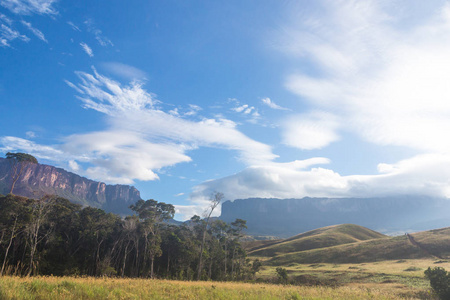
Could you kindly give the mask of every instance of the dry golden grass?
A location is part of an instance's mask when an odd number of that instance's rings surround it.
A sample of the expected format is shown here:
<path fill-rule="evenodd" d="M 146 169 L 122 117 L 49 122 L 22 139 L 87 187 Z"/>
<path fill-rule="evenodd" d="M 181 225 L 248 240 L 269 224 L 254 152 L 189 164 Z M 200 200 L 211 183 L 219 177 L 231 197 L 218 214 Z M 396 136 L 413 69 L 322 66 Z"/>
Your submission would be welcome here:
<path fill-rule="evenodd" d="M 279 285 L 221 282 L 190 282 L 163 280 L 94 278 L 54 277 L 34 277 L 30 278 L 8 277 L 1 277 L 0 282 L 0 299 L 350 299 L 417 299 L 413 293 L 405 298 L 405 294 L 397 294 L 389 290 L 380 289 L 376 286 L 354 285 L 334 288 L 328 287 L 283 286 Z"/>
<path fill-rule="evenodd" d="M 430 298 L 430 289 L 429 282 L 424 275 L 424 271 L 429 267 L 442 267 L 450 271 L 450 261 L 434 259 L 410 259 L 408 260 L 396 260 L 354 264 L 331 264 L 327 263 L 305 264 L 290 264 L 283 267 L 287 269 L 289 278 L 294 282 L 306 284 L 314 284 L 333 285 L 343 287 L 353 287 L 375 289 L 396 295 L 410 296 L 414 296 L 426 299 Z M 265 280 L 276 277 L 276 266 L 264 266 L 258 275 Z"/>

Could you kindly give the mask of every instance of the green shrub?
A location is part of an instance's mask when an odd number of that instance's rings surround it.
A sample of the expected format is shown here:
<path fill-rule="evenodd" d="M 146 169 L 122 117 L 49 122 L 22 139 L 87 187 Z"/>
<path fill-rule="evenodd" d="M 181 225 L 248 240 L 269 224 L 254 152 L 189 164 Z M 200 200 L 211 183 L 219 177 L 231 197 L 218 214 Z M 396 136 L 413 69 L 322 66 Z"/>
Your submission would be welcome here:
<path fill-rule="evenodd" d="M 426 277 L 430 280 L 430 284 L 433 290 L 438 296 L 441 300 L 446 300 L 450 299 L 450 273 L 449 273 L 444 269 L 440 267 L 436 267 L 432 269 L 429 267 L 425 272 Z"/>
<path fill-rule="evenodd" d="M 288 277 L 287 270 L 284 268 L 279 267 L 277 268 L 276 269 L 277 277 L 279 282 L 285 284 L 289 283 L 288 282 Z"/>

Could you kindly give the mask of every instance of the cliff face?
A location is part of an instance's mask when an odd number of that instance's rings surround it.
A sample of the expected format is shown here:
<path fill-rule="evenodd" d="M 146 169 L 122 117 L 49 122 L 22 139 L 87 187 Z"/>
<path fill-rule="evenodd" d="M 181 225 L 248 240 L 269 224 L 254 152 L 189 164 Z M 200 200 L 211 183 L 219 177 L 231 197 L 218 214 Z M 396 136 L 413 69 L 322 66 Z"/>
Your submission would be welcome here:
<path fill-rule="evenodd" d="M 286 237 L 317 228 L 337 224 L 350 223 L 360 225 L 378 231 L 390 234 L 411 231 L 417 231 L 450 226 L 450 200 L 436 198 L 416 196 L 396 196 L 398 197 L 375 198 L 314 198 L 292 199 L 265 199 L 257 198 L 236 200 L 232 202 L 228 201 L 222 204 L 222 213 L 220 219 L 229 222 L 233 221 L 237 218 L 247 220 L 248 233 L 256 235 L 271 235 Z"/>
<path fill-rule="evenodd" d="M 112 212 L 120 214 L 128 214 L 131 212 L 128 208 L 129 205 L 133 204 L 140 199 L 140 193 L 136 188 L 126 185 L 108 185 L 101 182 L 93 181 L 62 169 L 47 165 L 41 164 L 30 164 L 25 166 L 14 188 L 14 194 L 31 198 L 39 198 L 47 194 L 57 195 L 66 198 L 75 203 L 101 208 L 108 212 Z M 0 158 L 0 194 L 9 194 L 12 184 L 11 165 L 7 159 Z"/>

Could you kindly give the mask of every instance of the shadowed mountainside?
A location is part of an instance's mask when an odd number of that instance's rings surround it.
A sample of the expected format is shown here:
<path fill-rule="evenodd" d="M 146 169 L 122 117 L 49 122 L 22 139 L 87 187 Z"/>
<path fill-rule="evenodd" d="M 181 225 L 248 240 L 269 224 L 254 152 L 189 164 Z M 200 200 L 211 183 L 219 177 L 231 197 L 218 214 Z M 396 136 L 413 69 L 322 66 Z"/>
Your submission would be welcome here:
<path fill-rule="evenodd" d="M 126 185 L 108 185 L 101 182 L 93 181 L 62 169 L 47 165 L 41 164 L 30 164 L 25 166 L 14 188 L 14 194 L 25 197 L 37 199 L 48 194 L 61 196 L 75 203 L 104 209 L 106 211 L 121 214 L 130 214 L 129 205 L 133 204 L 140 199 L 140 193 L 136 188 Z M 0 158 L 0 194 L 8 194 L 10 190 L 12 182 L 11 173 L 11 165 L 7 159 Z"/>

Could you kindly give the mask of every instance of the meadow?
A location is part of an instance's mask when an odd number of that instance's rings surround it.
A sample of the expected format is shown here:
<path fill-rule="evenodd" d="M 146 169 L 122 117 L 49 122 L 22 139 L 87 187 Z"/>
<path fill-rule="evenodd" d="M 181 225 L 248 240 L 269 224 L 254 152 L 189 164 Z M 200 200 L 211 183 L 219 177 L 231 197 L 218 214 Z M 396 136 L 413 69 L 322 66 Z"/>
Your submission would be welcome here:
<path fill-rule="evenodd" d="M 349 299 L 432 299 L 428 292 L 416 293 L 418 292 L 401 293 L 394 289 L 379 288 L 375 285 L 371 286 L 354 284 L 347 286 L 332 287 L 320 286 L 299 286 L 251 283 L 217 282 L 204 281 L 198 282 L 146 279 L 127 279 L 80 277 L 15 277 L 5 276 L 0 278 L 0 299 L 142 299 Z"/>
<path fill-rule="evenodd" d="M 426 299 L 433 299 L 431 294 L 429 281 L 424 277 L 424 271 L 429 267 L 442 267 L 446 269 L 450 269 L 450 262 L 445 260 L 429 259 L 403 259 L 397 260 L 360 263 L 338 264 L 329 263 L 297 264 L 293 263 L 285 266 L 288 274 L 289 280 L 292 284 L 311 286 L 324 286 L 340 288 L 361 288 L 374 289 L 383 293 L 390 293 L 394 295 L 407 298 Z M 260 280 L 268 280 L 272 279 L 276 271 L 276 267 L 265 265 L 258 274 Z"/>

